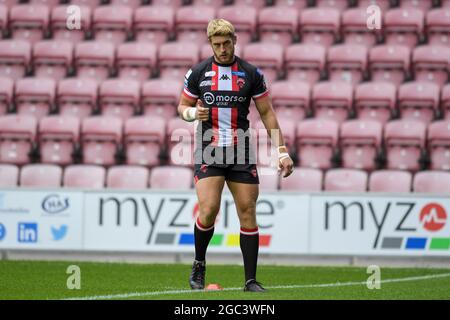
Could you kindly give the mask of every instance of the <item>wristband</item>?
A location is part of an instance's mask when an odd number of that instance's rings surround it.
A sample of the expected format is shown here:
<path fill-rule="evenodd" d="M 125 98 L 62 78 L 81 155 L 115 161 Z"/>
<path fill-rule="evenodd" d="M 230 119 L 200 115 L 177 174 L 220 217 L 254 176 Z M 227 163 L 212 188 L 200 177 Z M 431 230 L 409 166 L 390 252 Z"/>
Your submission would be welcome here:
<path fill-rule="evenodd" d="M 195 120 L 196 120 L 196 108 L 192 107 L 188 107 L 183 111 L 182 118 L 186 121 L 191 122 Z"/>

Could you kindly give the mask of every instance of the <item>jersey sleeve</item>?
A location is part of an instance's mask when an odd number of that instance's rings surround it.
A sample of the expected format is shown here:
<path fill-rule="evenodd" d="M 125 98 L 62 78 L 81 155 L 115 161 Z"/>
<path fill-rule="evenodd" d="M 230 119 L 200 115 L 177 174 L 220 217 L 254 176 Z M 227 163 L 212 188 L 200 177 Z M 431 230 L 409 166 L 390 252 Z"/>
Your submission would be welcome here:
<path fill-rule="evenodd" d="M 186 73 L 184 81 L 184 85 L 183 94 L 187 97 L 191 99 L 198 99 L 200 94 L 200 92 L 198 84 L 198 70 L 195 69 L 191 69 Z"/>
<path fill-rule="evenodd" d="M 259 69 L 257 68 L 255 72 L 255 78 L 252 93 L 252 97 L 254 100 L 267 96 L 269 92 L 267 88 L 263 72 Z"/>

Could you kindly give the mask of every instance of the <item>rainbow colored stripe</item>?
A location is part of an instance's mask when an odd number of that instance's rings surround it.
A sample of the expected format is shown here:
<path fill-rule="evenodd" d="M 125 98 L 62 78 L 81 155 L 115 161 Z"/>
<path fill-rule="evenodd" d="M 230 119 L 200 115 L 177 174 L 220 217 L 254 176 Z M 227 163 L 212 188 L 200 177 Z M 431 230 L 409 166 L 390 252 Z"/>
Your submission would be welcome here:
<path fill-rule="evenodd" d="M 194 233 L 157 233 L 155 240 L 155 244 L 175 245 L 194 245 Z M 218 233 L 214 234 L 210 242 L 210 246 L 218 246 L 235 247 L 239 247 L 240 243 L 240 234 L 228 234 Z M 260 247 L 269 247 L 272 239 L 272 235 L 259 234 L 259 241 Z"/>

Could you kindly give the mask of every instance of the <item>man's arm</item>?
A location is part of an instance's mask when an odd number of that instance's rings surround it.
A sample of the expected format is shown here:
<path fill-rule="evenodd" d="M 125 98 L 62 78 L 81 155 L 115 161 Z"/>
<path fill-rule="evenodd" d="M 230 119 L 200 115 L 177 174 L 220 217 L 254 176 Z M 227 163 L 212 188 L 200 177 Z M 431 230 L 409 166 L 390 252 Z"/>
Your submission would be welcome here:
<path fill-rule="evenodd" d="M 190 122 L 195 120 L 206 121 L 208 120 L 209 112 L 209 108 L 204 108 L 201 100 L 196 99 L 188 97 L 184 94 L 181 93 L 180 102 L 177 108 L 178 113 L 181 118 L 186 121 Z M 195 106 L 197 102 L 197 106 Z"/>

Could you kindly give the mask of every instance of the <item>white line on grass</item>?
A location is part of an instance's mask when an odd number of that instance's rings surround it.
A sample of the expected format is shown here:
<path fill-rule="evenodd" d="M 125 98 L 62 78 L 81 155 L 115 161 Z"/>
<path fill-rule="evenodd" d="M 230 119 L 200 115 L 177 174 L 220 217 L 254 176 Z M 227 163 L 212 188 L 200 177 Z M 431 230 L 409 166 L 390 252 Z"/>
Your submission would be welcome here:
<path fill-rule="evenodd" d="M 170 290 L 162 291 L 140 292 L 125 293 L 121 294 L 102 295 L 70 298 L 63 300 L 97 300 L 120 299 L 133 298 L 149 296 L 154 296 L 189 293 L 192 294 L 204 292 L 209 292 L 204 290 Z M 284 289 L 307 288 L 341 287 L 345 286 L 366 285 L 367 281 L 363 281 L 359 282 L 342 282 L 319 284 L 293 285 L 266 286 L 267 289 Z M 443 274 L 439 274 L 420 276 L 381 280 L 380 283 L 408 282 L 441 278 L 450 277 L 450 273 L 445 273 Z M 241 291 L 243 287 L 236 287 L 234 288 L 225 288 L 219 291 Z"/>

